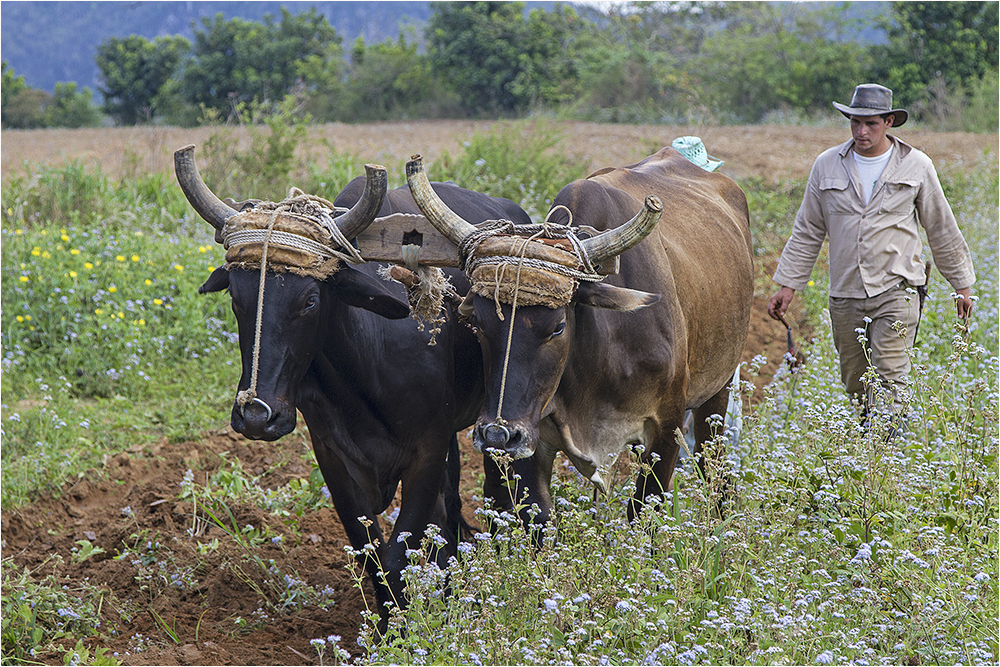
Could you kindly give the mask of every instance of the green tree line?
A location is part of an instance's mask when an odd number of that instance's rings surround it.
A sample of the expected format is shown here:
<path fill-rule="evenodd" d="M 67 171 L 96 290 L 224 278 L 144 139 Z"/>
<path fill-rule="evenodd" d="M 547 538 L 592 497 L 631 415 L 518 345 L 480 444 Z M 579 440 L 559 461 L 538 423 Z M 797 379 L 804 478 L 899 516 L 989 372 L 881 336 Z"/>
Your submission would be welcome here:
<path fill-rule="evenodd" d="M 857 82 L 876 81 L 891 87 L 914 118 L 943 130 L 996 131 L 998 120 L 998 4 L 994 2 L 893 2 L 877 21 L 888 37 L 885 43 L 865 46 L 857 41 L 858 20 L 845 18 L 845 4 L 742 2 L 635 2 L 601 9 L 563 5 L 526 12 L 519 2 L 437 2 L 423 31 L 369 44 L 360 38 L 349 45 L 316 9 L 294 15 L 286 10 L 257 22 L 217 15 L 193 26 L 194 43 L 181 36 L 109 38 L 96 51 L 104 103 L 96 108 L 89 89 L 61 83 L 54 95 L 31 88 L 4 64 L 2 114 L 3 127 L 77 127 L 109 122 L 121 125 L 156 123 L 189 126 L 292 105 L 310 120 L 354 122 L 406 118 L 518 117 L 537 112 L 584 120 L 667 123 L 714 123 L 805 122 L 829 114 L 829 101 L 847 98 Z"/>

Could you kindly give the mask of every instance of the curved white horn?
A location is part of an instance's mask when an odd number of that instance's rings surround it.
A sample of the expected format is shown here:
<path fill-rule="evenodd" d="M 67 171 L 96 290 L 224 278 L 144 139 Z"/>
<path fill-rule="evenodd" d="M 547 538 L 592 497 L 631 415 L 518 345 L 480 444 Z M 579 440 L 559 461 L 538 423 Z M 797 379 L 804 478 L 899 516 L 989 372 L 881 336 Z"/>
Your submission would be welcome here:
<path fill-rule="evenodd" d="M 663 209 L 661 200 L 655 196 L 651 195 L 646 197 L 642 210 L 631 220 L 619 227 L 605 231 L 598 235 L 581 241 L 590 258 L 591 262 L 595 264 L 623 253 L 636 245 L 652 232 L 658 223 Z"/>
<path fill-rule="evenodd" d="M 470 234 L 476 231 L 476 227 L 462 218 L 449 208 L 433 190 L 423 168 L 421 155 L 413 155 L 406 165 L 406 175 L 411 194 L 422 213 L 434 227 L 456 245 L 461 245 L 462 241 Z"/>

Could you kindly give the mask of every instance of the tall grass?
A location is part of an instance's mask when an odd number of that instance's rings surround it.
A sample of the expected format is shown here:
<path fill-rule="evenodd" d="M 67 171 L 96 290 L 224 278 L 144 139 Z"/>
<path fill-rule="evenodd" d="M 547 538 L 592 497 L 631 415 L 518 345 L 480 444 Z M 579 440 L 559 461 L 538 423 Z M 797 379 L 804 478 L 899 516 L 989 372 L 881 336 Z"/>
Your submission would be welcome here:
<path fill-rule="evenodd" d="M 23 502 L 41 490 L 60 486 L 67 478 L 99 463 L 105 453 L 114 453 L 139 440 L 194 437 L 207 427 L 225 423 L 225 395 L 238 376 L 238 366 L 232 367 L 235 324 L 225 301 L 198 296 L 197 287 L 222 260 L 221 250 L 214 244 L 210 227 L 192 215 L 170 174 L 156 174 L 132 182 L 110 183 L 107 178 L 72 165 L 61 169 L 40 169 L 4 184 L 2 199 L 2 316 L 3 478 L 2 499 L 5 507 Z M 206 383 L 191 379 L 207 374 Z M 230 372 L 204 370 L 223 367 Z"/>
<path fill-rule="evenodd" d="M 587 177 L 569 157 L 554 151 L 560 139 L 553 127 L 542 119 L 512 123 L 494 133 L 476 134 L 463 143 L 463 151 L 456 157 L 445 152 L 437 163 L 428 168 L 434 180 L 451 180 L 466 188 L 493 196 L 507 198 L 519 205 L 536 221 L 542 220 L 562 186 L 575 179 Z"/>

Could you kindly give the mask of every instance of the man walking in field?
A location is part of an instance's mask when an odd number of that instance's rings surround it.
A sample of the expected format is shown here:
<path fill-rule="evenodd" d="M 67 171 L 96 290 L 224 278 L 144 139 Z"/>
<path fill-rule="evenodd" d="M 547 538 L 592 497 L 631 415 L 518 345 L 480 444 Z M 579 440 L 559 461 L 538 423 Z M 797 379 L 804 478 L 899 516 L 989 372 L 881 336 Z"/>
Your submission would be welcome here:
<path fill-rule="evenodd" d="M 910 369 L 910 356 L 920 315 L 920 305 L 913 288 L 924 286 L 927 279 L 921 257 L 922 245 L 917 226 L 923 226 L 935 264 L 954 289 L 958 318 L 968 318 L 973 306 L 971 291 L 975 276 L 969 249 L 946 199 L 933 164 L 925 154 L 886 132 L 907 122 L 907 111 L 892 108 L 892 90 L 875 83 L 856 86 L 850 105 L 832 103 L 849 120 L 853 139 L 824 151 L 814 163 L 790 238 L 783 249 L 773 280 L 782 287 L 769 299 L 768 314 L 776 320 L 786 312 L 796 291 L 805 288 L 825 238 L 829 237 L 829 307 L 835 344 L 840 358 L 841 377 L 849 394 L 863 406 L 866 418 L 874 406 L 875 386 L 865 387 L 863 377 L 870 363 L 877 371 L 881 385 L 892 393 L 894 415 L 903 416 L 900 393 Z"/>

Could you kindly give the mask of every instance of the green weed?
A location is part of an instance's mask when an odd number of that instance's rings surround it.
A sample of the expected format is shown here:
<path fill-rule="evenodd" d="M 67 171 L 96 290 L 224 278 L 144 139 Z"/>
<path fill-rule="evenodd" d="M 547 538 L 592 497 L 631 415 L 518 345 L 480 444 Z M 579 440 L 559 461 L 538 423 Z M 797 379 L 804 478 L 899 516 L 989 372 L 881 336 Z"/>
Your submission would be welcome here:
<path fill-rule="evenodd" d="M 510 199 L 519 205 L 535 220 L 540 221 L 545 215 L 562 186 L 577 178 L 586 177 L 567 155 L 553 151 L 559 140 L 551 125 L 542 120 L 511 123 L 500 126 L 499 130 L 488 133 L 477 133 L 464 143 L 462 152 L 454 157 L 446 153 L 427 171 L 434 181 L 452 180 L 462 187 L 494 196 Z"/>
<path fill-rule="evenodd" d="M 63 584 L 59 574 L 63 559 L 57 555 L 39 566 L 34 573 L 25 568 L 18 568 L 9 557 L 0 561 L 0 571 L 2 578 L 2 614 L 0 618 L 0 660 L 5 664 L 36 664 L 42 653 L 57 652 L 65 654 L 67 664 L 120 664 L 101 649 L 92 658 L 82 642 L 86 639 L 105 637 L 101 628 L 101 608 L 109 592 L 86 584 L 79 588 L 71 589 Z M 36 573 L 48 567 L 52 571 L 48 574 L 39 578 Z M 71 642 L 72 649 L 65 649 L 65 641 Z"/>

